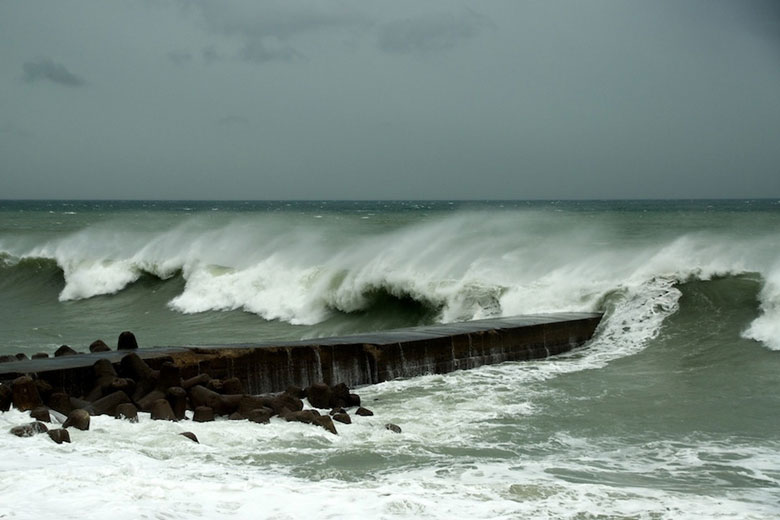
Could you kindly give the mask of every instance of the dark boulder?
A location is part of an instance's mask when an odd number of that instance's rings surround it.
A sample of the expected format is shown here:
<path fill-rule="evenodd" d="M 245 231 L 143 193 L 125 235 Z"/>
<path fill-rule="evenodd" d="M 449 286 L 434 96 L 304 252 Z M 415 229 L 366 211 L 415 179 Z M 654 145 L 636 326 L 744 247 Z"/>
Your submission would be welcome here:
<path fill-rule="evenodd" d="M 244 394 L 245 392 L 243 385 L 239 378 L 235 377 L 224 380 L 222 383 L 222 393 L 227 394 Z"/>
<path fill-rule="evenodd" d="M 299 399 L 303 399 L 305 397 L 305 393 L 303 389 L 299 387 L 294 385 L 289 385 L 291 386 L 288 386 L 284 393 L 290 395 Z"/>
<path fill-rule="evenodd" d="M 3 355 L 1 356 L 0 357 L 0 363 L 18 361 L 18 360 L 15 356 L 11 355 Z"/>
<path fill-rule="evenodd" d="M 54 357 L 58 357 L 70 355 L 76 355 L 77 353 L 76 351 L 67 345 L 62 345 L 55 351 L 54 356 Z"/>
<path fill-rule="evenodd" d="M 35 379 L 35 385 L 39 395 L 44 403 L 49 397 L 53 391 L 52 385 L 43 379 Z"/>
<path fill-rule="evenodd" d="M 69 414 L 67 419 L 63 425 L 64 428 L 74 427 L 80 430 L 85 431 L 89 430 L 90 422 L 90 415 L 86 410 L 82 409 L 75 409 Z"/>
<path fill-rule="evenodd" d="M 331 388 L 330 407 L 332 408 L 336 408 L 348 406 L 350 391 L 346 384 L 342 382 L 332 386 Z"/>
<path fill-rule="evenodd" d="M 182 381 L 181 387 L 187 390 L 196 385 L 206 386 L 211 378 L 208 374 L 204 373 L 198 375 Z"/>
<path fill-rule="evenodd" d="M 98 339 L 89 345 L 89 351 L 94 353 L 97 352 L 105 352 L 111 350 L 109 346 L 102 340 Z"/>
<path fill-rule="evenodd" d="M 178 434 L 180 435 L 187 438 L 196 443 L 200 443 L 197 437 L 194 433 L 190 432 L 182 432 Z"/>
<path fill-rule="evenodd" d="M 301 411 L 290 411 L 284 415 L 284 419 L 288 422 L 299 422 L 309 424 L 311 424 L 317 416 L 314 415 L 311 410 L 303 410 Z"/>
<path fill-rule="evenodd" d="M 158 389 L 164 391 L 172 387 L 181 387 L 182 381 L 180 368 L 171 362 L 164 362 L 160 368 L 160 374 L 158 382 Z"/>
<path fill-rule="evenodd" d="M 17 353 L 15 356 L 15 357 L 17 361 L 21 361 L 28 360 L 29 359 L 27 355 L 24 353 Z"/>
<path fill-rule="evenodd" d="M 326 408 L 330 408 L 331 390 L 329 386 L 323 383 L 314 383 L 305 390 L 310 404 L 314 407 L 323 409 Z"/>
<path fill-rule="evenodd" d="M 205 387 L 209 390 L 219 394 L 223 393 L 223 384 L 222 380 L 218 379 L 209 379 L 206 384 Z"/>
<path fill-rule="evenodd" d="M 51 418 L 49 413 L 49 409 L 45 406 L 41 406 L 31 410 L 30 414 L 31 418 L 35 419 L 40 422 L 51 423 Z"/>
<path fill-rule="evenodd" d="M 387 430 L 388 430 L 399 434 L 403 432 L 399 426 L 392 423 L 388 423 L 384 425 Z"/>
<path fill-rule="evenodd" d="M 128 331 L 124 331 L 119 334 L 117 345 L 117 350 L 134 350 L 138 348 L 137 341 L 135 336 L 132 332 Z"/>
<path fill-rule="evenodd" d="M 115 418 L 127 420 L 132 423 L 138 423 L 138 411 L 135 405 L 131 403 L 124 403 L 117 406 L 115 412 Z"/>
<path fill-rule="evenodd" d="M 10 386 L 4 384 L 0 384 L 0 412 L 4 412 L 9 410 L 12 402 L 12 390 Z"/>
<path fill-rule="evenodd" d="M 30 437 L 40 433 L 46 433 L 48 430 L 47 426 L 41 422 L 37 421 L 31 423 L 14 427 L 9 430 L 11 434 L 15 435 L 19 437 Z"/>
<path fill-rule="evenodd" d="M 38 359 L 44 359 L 49 358 L 49 354 L 44 352 L 38 352 L 40 353 L 36 353 L 31 356 L 31 359 L 35 360 Z"/>
<path fill-rule="evenodd" d="M 196 385 L 190 389 L 189 394 L 190 401 L 193 408 L 201 406 L 207 406 L 212 408 L 215 414 L 228 416 L 237 410 L 243 395 L 221 395 L 200 385 Z"/>
<path fill-rule="evenodd" d="M 346 413 L 346 411 L 345 409 L 340 407 L 341 408 L 333 408 L 329 413 L 329 415 L 333 416 L 340 413 Z"/>
<path fill-rule="evenodd" d="M 143 381 L 152 379 L 156 381 L 159 377 L 159 373 L 150 368 L 146 362 L 136 353 L 132 352 L 124 356 L 121 360 L 120 364 L 125 375 L 130 375 L 137 381 Z"/>
<path fill-rule="evenodd" d="M 322 415 L 314 418 L 313 424 L 317 425 L 323 428 L 333 434 L 338 434 L 338 433 L 331 417 L 327 415 Z"/>
<path fill-rule="evenodd" d="M 247 413 L 246 417 L 249 421 L 260 424 L 265 424 L 269 423 L 272 415 L 272 411 L 267 408 L 260 408 L 258 409 L 253 409 Z"/>
<path fill-rule="evenodd" d="M 350 393 L 348 397 L 347 406 L 350 407 L 359 407 L 361 404 L 361 400 L 359 395 L 358 394 Z"/>
<path fill-rule="evenodd" d="M 70 435 L 67 429 L 61 428 L 57 428 L 59 429 L 48 430 L 47 434 L 54 442 L 58 444 L 67 443 L 71 443 Z"/>
<path fill-rule="evenodd" d="M 169 402 L 165 399 L 159 399 L 154 402 L 151 408 L 151 419 L 156 420 L 162 420 L 175 421 L 177 420 L 171 407 Z"/>
<path fill-rule="evenodd" d="M 185 420 L 185 413 L 187 409 L 187 393 L 183 388 L 174 386 L 169 388 L 166 393 L 166 397 L 177 420 Z"/>
<path fill-rule="evenodd" d="M 234 421 L 242 420 L 246 420 L 246 419 L 243 414 L 237 411 L 237 412 L 232 413 L 228 418 L 229 420 Z"/>
<path fill-rule="evenodd" d="M 160 399 L 164 399 L 166 395 L 163 391 L 159 390 L 153 390 L 141 398 L 135 401 L 138 407 L 141 411 L 150 412 L 152 407 L 156 401 Z"/>
<path fill-rule="evenodd" d="M 12 400 L 14 407 L 21 411 L 28 411 L 40 406 L 44 403 L 41 398 L 36 385 L 32 378 L 28 376 L 20 376 L 13 381 L 11 385 L 12 391 Z"/>
<path fill-rule="evenodd" d="M 62 392 L 55 392 L 50 395 L 48 400 L 46 404 L 49 408 L 67 416 L 73 409 L 70 401 L 70 397 L 66 394 Z"/>
<path fill-rule="evenodd" d="M 260 409 L 266 407 L 269 401 L 269 399 L 265 397 L 253 396 L 248 395 L 244 395 L 239 402 L 238 411 L 242 416 L 246 416 L 249 412 L 255 409 Z M 274 413 L 272 408 L 271 410 L 273 414 Z"/>
<path fill-rule="evenodd" d="M 92 405 L 86 409 L 93 415 L 108 415 L 115 416 L 117 407 L 122 404 L 130 403 L 130 400 L 126 393 L 122 391 L 116 391 L 101 398 L 92 403 Z"/>
<path fill-rule="evenodd" d="M 337 413 L 332 415 L 332 420 L 340 422 L 346 424 L 351 424 L 351 417 L 346 413 Z"/>
<path fill-rule="evenodd" d="M 207 406 L 199 406 L 194 409 L 193 422 L 207 422 L 214 421 L 214 412 L 212 408 Z"/>
<path fill-rule="evenodd" d="M 372 411 L 368 409 L 363 407 L 359 407 L 356 411 L 355 413 L 358 415 L 363 416 L 372 416 L 374 415 Z"/>

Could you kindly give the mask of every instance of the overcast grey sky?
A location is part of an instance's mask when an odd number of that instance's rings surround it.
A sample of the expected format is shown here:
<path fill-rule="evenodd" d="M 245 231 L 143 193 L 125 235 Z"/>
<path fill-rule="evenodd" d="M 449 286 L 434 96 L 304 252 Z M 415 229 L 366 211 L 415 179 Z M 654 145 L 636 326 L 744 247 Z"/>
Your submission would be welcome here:
<path fill-rule="evenodd" d="M 297 1 L 146 0 L 138 2 L 0 0 L 0 198 L 369 199 L 780 197 L 780 2 L 772 0 L 530 1 L 385 0 Z"/>

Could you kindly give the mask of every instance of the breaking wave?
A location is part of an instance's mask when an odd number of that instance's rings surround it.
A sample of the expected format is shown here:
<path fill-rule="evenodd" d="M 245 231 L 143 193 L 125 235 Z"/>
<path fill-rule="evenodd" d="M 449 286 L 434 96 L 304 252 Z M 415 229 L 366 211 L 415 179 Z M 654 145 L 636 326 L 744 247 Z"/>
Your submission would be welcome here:
<path fill-rule="evenodd" d="M 780 350 L 780 263 L 776 246 L 780 237 L 775 231 L 744 237 L 726 230 L 676 234 L 668 230 L 645 236 L 628 236 L 612 222 L 538 212 L 463 212 L 392 226 L 373 226 L 364 219 L 314 215 L 292 218 L 276 215 L 245 215 L 219 220 L 198 214 L 166 229 L 139 230 L 116 221 L 97 225 L 26 248 L 1 243 L 0 272 L 3 280 L 52 276 L 52 270 L 61 271 L 61 302 L 115 294 L 147 275 L 164 280 L 181 275 L 185 288 L 167 303 L 181 314 L 240 309 L 270 320 L 306 325 L 318 324 L 336 313 L 360 313 L 391 301 L 424 309 L 434 321 L 449 322 L 505 315 L 568 311 L 606 311 L 608 316 L 600 334 L 615 335 L 637 346 L 657 334 L 665 317 L 675 312 L 681 292 L 675 287 L 681 282 L 756 273 L 765 281 L 759 297 L 760 314 L 742 334 Z"/>

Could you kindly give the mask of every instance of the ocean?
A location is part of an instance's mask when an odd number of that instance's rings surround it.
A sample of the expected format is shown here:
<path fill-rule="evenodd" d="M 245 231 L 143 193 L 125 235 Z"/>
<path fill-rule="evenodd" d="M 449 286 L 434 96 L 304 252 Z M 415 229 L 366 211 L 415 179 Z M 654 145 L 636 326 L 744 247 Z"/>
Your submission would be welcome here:
<path fill-rule="evenodd" d="M 600 311 L 606 314 L 592 341 L 573 352 L 545 360 L 499 364 L 466 371 L 396 380 L 356 389 L 375 416 L 357 417 L 336 436 L 312 426 L 275 419 L 268 425 L 226 420 L 209 423 L 151 421 L 144 413 L 139 424 L 94 416 L 90 431 L 71 430 L 72 444 L 55 445 L 45 434 L 26 439 L 0 433 L 0 518 L 105 518 L 119 519 L 262 518 L 710 519 L 715 518 L 772 519 L 780 517 L 780 200 L 695 201 L 448 201 L 370 202 L 0 201 L 0 354 L 53 352 L 63 343 L 83 352 L 98 337 L 113 346 L 120 331 L 133 330 L 141 346 L 244 343 L 311 338 L 491 317 L 553 312 Z M 30 420 L 28 414 L 13 410 L 0 414 L 0 431 Z M 197 434 L 200 445 L 177 435 L 184 430 Z M 401 426 L 401 435 L 384 429 L 387 421 Z"/>

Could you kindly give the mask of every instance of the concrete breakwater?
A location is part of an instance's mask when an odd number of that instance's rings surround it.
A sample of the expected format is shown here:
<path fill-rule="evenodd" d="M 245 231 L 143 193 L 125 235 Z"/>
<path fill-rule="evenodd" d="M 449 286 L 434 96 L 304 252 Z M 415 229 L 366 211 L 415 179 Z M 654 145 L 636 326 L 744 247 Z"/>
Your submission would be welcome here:
<path fill-rule="evenodd" d="M 165 362 L 174 363 L 184 379 L 207 373 L 219 379 L 239 378 L 249 394 L 277 393 L 292 385 L 304 388 L 316 383 L 336 384 L 344 383 L 350 387 L 381 382 L 396 378 L 448 372 L 502 362 L 538 359 L 565 352 L 583 344 L 592 337 L 602 317 L 601 313 L 557 313 L 481 320 L 459 323 L 418 327 L 347 336 L 274 343 L 142 348 L 133 351 L 151 367 L 158 370 Z M 72 395 L 86 395 L 94 385 L 93 365 L 104 358 L 117 368 L 128 350 L 117 350 L 44 359 L 23 360 L 0 363 L 0 381 L 9 381 L 25 374 L 31 374 Z"/>

